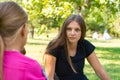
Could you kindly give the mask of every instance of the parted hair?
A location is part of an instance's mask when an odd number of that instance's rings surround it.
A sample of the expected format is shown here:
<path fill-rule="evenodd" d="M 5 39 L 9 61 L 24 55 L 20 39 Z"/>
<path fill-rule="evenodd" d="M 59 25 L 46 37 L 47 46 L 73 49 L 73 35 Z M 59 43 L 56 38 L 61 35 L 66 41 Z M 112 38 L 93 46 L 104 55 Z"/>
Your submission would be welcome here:
<path fill-rule="evenodd" d="M 51 52 L 51 50 L 52 50 L 57 47 L 60 46 L 64 46 L 65 52 L 66 50 L 66 52 L 67 57 L 66 55 L 68 62 L 70 65 L 73 71 L 76 72 L 76 71 L 73 66 L 72 63 L 72 62 L 68 53 L 67 37 L 66 34 L 67 26 L 73 21 L 77 22 L 79 25 L 81 29 L 81 37 L 79 41 L 80 42 L 85 38 L 86 32 L 86 27 L 85 22 L 83 18 L 83 17 L 78 14 L 73 14 L 69 16 L 68 15 L 68 19 L 67 17 L 66 19 L 63 23 L 61 27 L 60 31 L 57 37 L 51 41 L 49 45 L 47 46 L 45 54 L 47 54 Z"/>

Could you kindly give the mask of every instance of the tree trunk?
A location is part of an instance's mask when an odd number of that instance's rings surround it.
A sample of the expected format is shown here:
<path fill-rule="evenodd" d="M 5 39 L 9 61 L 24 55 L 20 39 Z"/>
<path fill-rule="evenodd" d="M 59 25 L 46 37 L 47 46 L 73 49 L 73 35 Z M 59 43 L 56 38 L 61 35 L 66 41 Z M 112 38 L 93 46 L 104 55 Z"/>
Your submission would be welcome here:
<path fill-rule="evenodd" d="M 33 24 L 31 24 L 30 33 L 30 38 L 34 38 L 34 28 Z"/>

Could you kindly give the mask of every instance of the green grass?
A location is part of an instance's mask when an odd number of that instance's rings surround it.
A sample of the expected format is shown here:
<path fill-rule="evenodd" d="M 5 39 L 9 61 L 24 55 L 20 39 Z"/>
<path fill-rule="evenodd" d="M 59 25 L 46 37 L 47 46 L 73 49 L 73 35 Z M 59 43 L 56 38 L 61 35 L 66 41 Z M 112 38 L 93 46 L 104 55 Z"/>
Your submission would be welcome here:
<path fill-rule="evenodd" d="M 112 79 L 113 80 L 120 80 L 120 75 L 119 77 L 120 71 L 120 41 L 119 39 L 105 40 L 100 40 L 94 41 L 96 40 L 89 39 L 96 47 L 96 51 L 95 49 L 96 54 L 99 59 L 99 60 L 103 66 L 104 68 Z M 93 70 L 88 63 L 86 63 L 85 70 L 86 75 L 87 75 L 90 80 L 99 80 L 99 79 L 96 75 Z"/>
<path fill-rule="evenodd" d="M 120 41 L 119 39 L 105 40 L 93 40 L 90 38 L 86 38 L 90 41 L 96 46 L 96 50 L 95 51 L 98 58 L 104 68 L 112 79 L 113 80 L 120 80 L 120 75 L 119 77 L 120 71 Z M 38 37 L 34 39 L 28 39 L 28 41 L 25 47 L 27 51 L 26 57 L 27 56 L 28 56 L 32 58 L 37 60 L 42 66 L 44 66 L 43 59 L 43 55 L 46 47 L 48 43 L 54 36 L 51 36 L 56 34 L 49 34 L 50 37 L 48 38 L 43 35 Z M 91 67 L 86 60 L 85 68 L 84 69 L 85 73 L 90 80 L 100 80 L 96 75 Z"/>

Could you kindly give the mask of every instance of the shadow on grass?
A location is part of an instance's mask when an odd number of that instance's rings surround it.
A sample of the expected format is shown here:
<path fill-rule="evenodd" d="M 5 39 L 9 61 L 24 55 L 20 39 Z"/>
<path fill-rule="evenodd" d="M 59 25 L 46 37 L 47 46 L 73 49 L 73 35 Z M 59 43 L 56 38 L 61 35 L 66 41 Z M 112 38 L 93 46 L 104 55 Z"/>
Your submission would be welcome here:
<path fill-rule="evenodd" d="M 112 80 L 118 80 L 119 79 L 120 80 L 120 75 L 119 77 L 120 71 L 120 65 L 118 64 L 111 63 L 109 64 L 104 65 L 104 66 L 106 70 L 112 78 Z"/>
<path fill-rule="evenodd" d="M 41 45 L 39 46 L 44 45 L 48 45 L 48 44 L 50 40 L 48 39 L 40 39 L 42 38 L 36 39 L 37 38 L 33 39 L 28 39 L 27 44 L 30 45 Z"/>
<path fill-rule="evenodd" d="M 120 60 L 120 48 L 118 47 L 97 47 L 96 50 L 96 52 L 98 52 L 98 54 L 101 54 L 100 58 L 110 60 Z M 100 50 L 102 52 L 99 53 Z"/>
<path fill-rule="evenodd" d="M 28 45 L 47 45 L 49 43 L 39 42 L 27 42 Z"/>
<path fill-rule="evenodd" d="M 50 41 L 52 39 L 46 38 L 48 39 L 37 38 L 32 39 L 35 40 L 40 40 L 38 41 L 42 40 L 46 41 Z"/>
<path fill-rule="evenodd" d="M 120 75 L 119 77 L 120 71 L 120 48 L 118 47 L 96 47 L 96 51 L 99 58 L 100 60 L 101 58 L 101 63 L 105 69 L 107 73 L 108 73 L 111 78 L 111 80 L 120 80 Z M 86 64 L 85 67 L 85 73 L 88 77 L 90 80 L 94 80 L 92 79 L 96 80 L 100 80 L 96 75 L 95 73 L 89 64 Z"/>
<path fill-rule="evenodd" d="M 120 75 L 119 77 L 120 69 L 120 65 L 112 63 L 108 64 L 103 65 L 103 66 L 108 74 L 110 76 L 111 80 L 120 80 Z M 100 80 L 95 73 L 89 64 L 86 64 L 85 67 L 85 72 L 86 76 L 90 79 L 88 80 L 94 80 L 92 79 L 96 80 Z"/>

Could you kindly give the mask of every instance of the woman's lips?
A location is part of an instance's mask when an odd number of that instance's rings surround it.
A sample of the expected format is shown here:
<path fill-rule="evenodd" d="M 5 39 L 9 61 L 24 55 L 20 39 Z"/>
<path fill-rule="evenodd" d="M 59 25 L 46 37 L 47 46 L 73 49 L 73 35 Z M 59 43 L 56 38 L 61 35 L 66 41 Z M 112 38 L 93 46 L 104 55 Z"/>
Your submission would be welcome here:
<path fill-rule="evenodd" d="M 69 37 L 69 39 L 75 39 L 75 37 Z"/>

